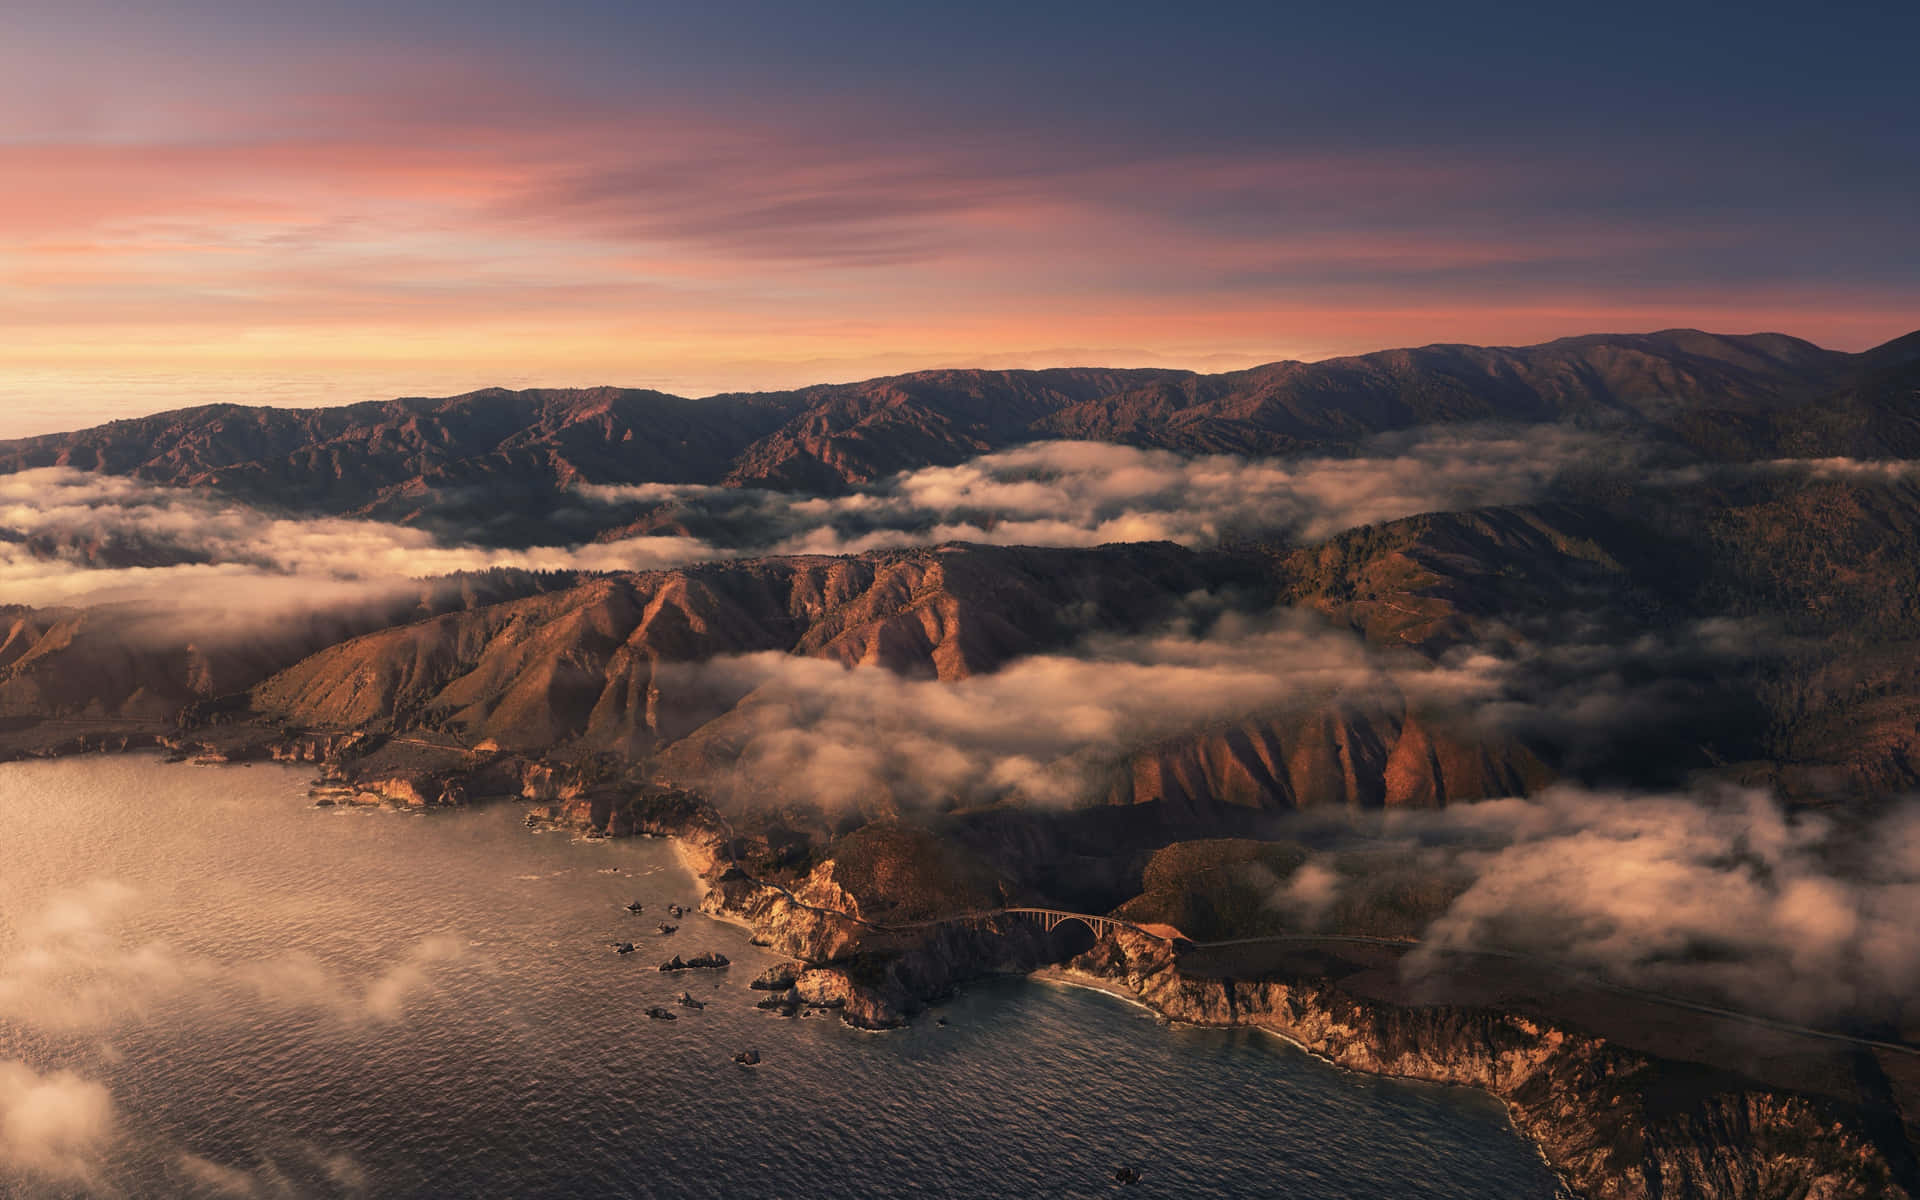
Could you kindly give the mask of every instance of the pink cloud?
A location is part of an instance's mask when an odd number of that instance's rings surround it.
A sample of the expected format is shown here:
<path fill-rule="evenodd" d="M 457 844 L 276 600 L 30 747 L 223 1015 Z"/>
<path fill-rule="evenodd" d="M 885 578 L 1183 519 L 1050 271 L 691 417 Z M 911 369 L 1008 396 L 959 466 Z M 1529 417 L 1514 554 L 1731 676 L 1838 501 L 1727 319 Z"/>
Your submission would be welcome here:
<path fill-rule="evenodd" d="M 392 379 L 379 395 L 460 364 L 477 386 L 511 372 L 538 381 L 668 383 L 688 391 L 789 385 L 931 365 L 1123 361 L 1234 365 L 1446 340 L 1513 343 L 1594 330 L 1700 325 L 1737 330 L 1776 328 L 1856 348 L 1905 332 L 1919 298 L 1896 288 L 1823 288 L 1791 280 L 1732 287 L 1614 282 L 1613 265 L 1738 244 L 1753 231 L 1715 224 L 1590 219 L 1530 202 L 1538 164 L 1433 151 L 1261 154 L 1091 149 L 1036 140 L 917 137 L 822 110 L 755 114 L 621 103 L 545 88 L 481 61 L 427 64 L 373 81 L 363 65 L 321 87 L 314 60 L 258 103 L 192 90 L 138 136 L 111 139 L 85 132 L 0 142 L 0 318 L 36 334 L 0 351 L 0 370 L 66 371 L 75 388 L 102 364 L 204 372 L 290 363 Z"/>

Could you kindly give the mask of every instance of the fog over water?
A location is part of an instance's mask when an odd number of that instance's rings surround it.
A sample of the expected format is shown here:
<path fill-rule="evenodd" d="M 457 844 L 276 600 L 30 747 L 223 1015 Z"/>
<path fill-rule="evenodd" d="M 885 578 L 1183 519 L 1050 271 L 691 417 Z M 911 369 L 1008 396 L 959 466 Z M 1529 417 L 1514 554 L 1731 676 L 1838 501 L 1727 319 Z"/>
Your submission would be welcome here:
<path fill-rule="evenodd" d="M 699 894 L 664 842 L 588 843 L 525 831 L 513 806 L 429 817 L 308 806 L 303 770 L 196 767 L 128 757 L 0 766 L 0 823 L 8 842 L 0 889 L 0 1193 L 12 1196 L 704 1196 L 716 1194 L 1106 1196 L 1116 1163 L 1142 1170 L 1137 1195 L 1545 1197 L 1554 1181 L 1485 1096 L 1341 1073 L 1263 1034 L 1171 1028 L 1105 995 L 1009 981 L 979 986 L 905 1031 L 869 1036 L 827 1019 L 780 1020 L 755 1010 L 746 982 L 771 960 L 737 928 L 689 914 L 671 940 L 651 936 L 656 910 Z M 658 959 L 711 948 L 734 958 L 730 972 L 661 975 Z M 709 1003 L 669 1024 L 642 1015 L 686 988 Z M 748 1045 L 766 1056 L 757 1071 L 727 1061 Z M 641 952 L 622 958 L 607 943 L 633 937 Z"/>

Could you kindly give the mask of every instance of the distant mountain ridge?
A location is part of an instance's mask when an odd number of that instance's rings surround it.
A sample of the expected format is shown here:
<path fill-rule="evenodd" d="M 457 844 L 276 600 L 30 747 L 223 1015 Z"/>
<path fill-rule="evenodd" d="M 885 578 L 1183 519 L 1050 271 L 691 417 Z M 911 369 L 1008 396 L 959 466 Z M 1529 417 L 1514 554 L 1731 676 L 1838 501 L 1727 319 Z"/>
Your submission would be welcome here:
<path fill-rule="evenodd" d="M 981 910 L 1019 904 L 1161 924 L 1207 942 L 1189 975 L 1133 958 L 1074 958 L 1172 1014 L 1222 1025 L 1279 1013 L 1275 1027 L 1367 1048 L 1350 1066 L 1457 1082 L 1493 1078 L 1542 1143 L 1608 1184 L 1630 1167 L 1652 1195 L 1717 1195 L 1888 1194 L 1879 1154 L 1912 1177 L 1920 1122 L 1920 1007 L 1904 981 L 1866 999 L 1804 1056 L 1760 1052 L 1753 1025 L 1715 1034 L 1720 1003 L 1746 1011 L 1778 941 L 1797 975 L 1901 950 L 1912 885 L 1910 797 L 1920 793 L 1920 333 L 1853 355 L 1786 337 L 1669 331 L 1504 348 L 1437 346 L 1212 375 L 1167 370 L 935 371 L 790 392 L 691 399 L 616 388 L 484 392 L 309 410 L 208 406 L 0 445 L 0 473 L 56 466 L 219 494 L 199 495 L 59 472 L 10 480 L 0 543 L 16 566 L 158 572 L 154 585 L 33 609 L 0 585 L 0 759 L 160 747 L 174 760 L 311 764 L 315 804 L 434 807 L 513 798 L 536 829 L 672 835 L 717 880 L 706 907 L 806 963 L 850 1022 L 889 1026 L 978 971 L 1006 969 L 1008 938 L 978 925 Z M 925 484 L 954 513 L 969 476 L 1037 495 L 1004 524 L 929 525 L 898 546 L 854 520 L 824 547 L 781 537 L 789 510 L 867 510 Z M 1094 490 L 1137 497 L 1190 473 L 1229 481 L 1190 492 L 1209 535 L 1087 512 L 1068 527 L 1107 544 L 978 545 L 955 536 L 1026 537 L 1081 505 L 1047 461 L 1093 461 Z M 1509 977 L 1501 964 L 1596 936 L 1709 1006 L 1694 1014 Z M 1498 957 L 1462 957 L 1457 979 L 1397 970 L 1379 941 L 1423 937 L 1477 911 Z M 1063 438 L 1198 454 L 1353 456 L 1353 461 L 1173 464 L 1106 447 L 1058 446 L 827 500 L 905 472 Z M 1447 495 L 1450 463 L 1481 444 L 1560 475 L 1515 493 Z M 1387 512 L 1334 503 L 1339 522 L 1292 525 L 1260 477 L 1406 500 Z M 1609 893 L 1502 951 L 1507 914 L 1532 922 L 1547 904 L 1483 904 L 1502 871 L 1545 897 Z M 312 535 L 313 571 L 289 536 L 288 575 L 254 595 L 242 570 L 281 525 Z M 577 548 L 610 540 L 609 557 L 470 554 L 470 542 Z M 626 540 L 671 533 L 721 557 L 651 560 Z M 1536 873 L 1508 857 L 1535 847 L 1514 829 L 1584 846 Z M 1755 935 L 1671 938 L 1667 909 L 1725 910 L 1693 927 Z M 380 547 L 389 576 L 308 592 Z M 340 518 L 403 521 L 462 541 L 449 558 L 426 557 L 436 539 Z M 907 942 L 886 923 L 968 914 Z M 445 573 L 451 561 L 577 564 Z M 96 512 L 124 494 L 149 521 Z M 1431 812 L 1485 800 L 1507 802 L 1453 819 Z"/>
<path fill-rule="evenodd" d="M 1539 645 L 1602 628 L 1620 646 L 1658 630 L 1684 644 L 1693 620 L 1758 620 L 1777 644 L 1766 668 L 1736 679 L 1719 665 L 1628 664 L 1664 678 L 1659 721 L 1616 730 L 1591 747 L 1550 730 L 1534 740 L 1546 757 L 1575 772 L 1755 771 L 1795 788 L 1831 766 L 1860 787 L 1897 790 L 1920 780 L 1909 647 L 1920 644 L 1920 483 L 1710 465 L 1778 457 L 1920 458 L 1920 333 L 1853 355 L 1783 336 L 1671 332 L 1574 338 L 1526 348 L 1431 347 L 1209 375 L 1163 370 L 936 371 L 780 393 L 689 398 L 618 389 L 503 391 L 308 410 L 209 406 L 0 445 L 0 471 L 59 466 L 223 492 L 267 508 L 440 524 L 464 538 L 528 544 L 663 531 L 677 518 L 578 503 L 578 484 L 695 484 L 830 492 L 1019 445 L 1070 437 L 1181 451 L 1342 453 L 1375 434 L 1460 422 L 1569 422 L 1667 443 L 1688 463 L 1649 506 L 1638 468 L 1529 503 L 1364 525 L 1306 546 L 1278 537 L 1199 552 L 1143 541 L 1091 550 L 965 546 L 758 558 L 609 576 L 490 574 L 267 630 L 176 630 L 135 608 L 8 610 L 0 638 L 0 720 L 168 720 L 218 700 L 303 726 L 430 733 L 531 751 L 557 745 L 697 769 L 725 759 L 736 697 L 681 697 L 663 664 L 765 652 L 829 658 L 950 680 L 992 672 L 1008 660 L 1168 618 L 1190 593 L 1233 595 L 1253 609 L 1310 609 L 1375 646 L 1441 663 L 1454 648 L 1498 645 L 1517 623 Z M 1253 796 L 1290 805 L 1424 803 L 1529 789 L 1545 776 L 1533 750 L 1400 704 L 1322 708 L 1318 701 L 1284 720 L 1270 713 L 1153 751 L 1108 793 L 1197 813 Z M 164 546 L 122 546 L 83 529 L 49 550 L 117 567 L 169 563 Z"/>
<path fill-rule="evenodd" d="M 990 451 L 1048 439 L 1086 439 L 1185 452 L 1257 455 L 1345 451 L 1371 435 L 1438 423 L 1567 421 L 1638 428 L 1718 459 L 1831 454 L 1866 456 L 1920 454 L 1912 398 L 1920 389 L 1920 333 L 1858 355 L 1832 351 L 1778 333 L 1733 336 L 1673 330 L 1640 335 L 1591 335 L 1513 349 L 1438 345 L 1306 363 L 1284 362 L 1216 375 L 1157 369 L 941 370 L 779 392 L 688 398 L 630 388 L 486 390 L 443 399 L 412 398 L 314 410 L 212 405 L 0 443 L 0 473 L 47 466 L 68 466 L 176 486 L 210 487 L 277 508 L 412 521 L 461 505 L 462 489 L 485 489 L 488 508 L 512 502 L 534 509 L 577 484 L 712 484 L 835 493 L 908 469 L 957 463 Z"/>

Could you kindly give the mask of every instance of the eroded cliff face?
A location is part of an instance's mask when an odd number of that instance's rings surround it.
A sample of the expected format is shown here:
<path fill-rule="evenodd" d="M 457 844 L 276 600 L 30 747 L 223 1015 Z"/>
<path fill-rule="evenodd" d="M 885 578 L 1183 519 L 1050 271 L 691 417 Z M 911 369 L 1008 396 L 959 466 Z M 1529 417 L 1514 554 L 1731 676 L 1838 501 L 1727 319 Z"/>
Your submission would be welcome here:
<path fill-rule="evenodd" d="M 1202 1025 L 1244 1025 L 1270 1030 L 1339 1065 L 1360 1071 L 1479 1088 L 1505 1100 L 1515 1125 L 1581 1195 L 1606 1198 L 1882 1197 L 1902 1194 L 1888 1162 L 1853 1114 L 1821 1100 L 1756 1088 L 1699 1088 L 1690 1094 L 1662 1076 L 1661 1065 L 1596 1038 L 1513 1014 L 1447 1007 L 1405 1007 L 1362 1001 L 1319 979 L 1204 979 L 1185 974 L 1166 943 L 1122 929 L 1067 964 L 1066 976 L 1126 990 L 1171 1019 Z"/>
<path fill-rule="evenodd" d="M 1225 805 L 1259 809 L 1302 808 L 1328 804 L 1351 808 L 1422 807 L 1535 792 L 1553 780 L 1554 771 L 1518 740 L 1477 731 L 1462 734 L 1421 718 L 1392 697 L 1365 707 L 1336 701 L 1283 715 L 1258 717 L 1172 739 L 1137 753 L 1107 792 L 1108 803 L 1161 803 L 1173 819 L 1197 820 Z"/>
<path fill-rule="evenodd" d="M 668 765 L 689 773 L 728 755 L 726 717 L 754 687 L 728 672 L 703 672 L 693 666 L 721 656 L 774 652 L 821 658 L 951 681 L 996 669 L 1017 657 L 1068 644 L 1090 630 L 1128 630 L 1160 622 L 1190 593 L 1209 584 L 1192 553 L 1162 543 L 1068 551 L 986 547 L 874 552 L 863 556 L 774 558 L 596 578 L 564 590 L 437 616 L 333 644 L 259 683 L 250 697 L 256 712 L 307 727 L 443 731 L 533 753 L 565 745 L 636 758 L 675 746 Z"/>
<path fill-rule="evenodd" d="M 0 718 L 138 720 L 185 727 L 205 720 L 211 707 L 242 708 L 246 690 L 320 652 L 375 631 L 441 615 L 477 612 L 571 584 L 575 576 L 503 570 L 441 577 L 414 584 L 367 588 L 360 598 L 304 609 L 292 605 L 268 617 L 226 609 L 215 599 L 189 592 L 166 603 L 148 600 L 41 609 L 0 605 Z"/>
<path fill-rule="evenodd" d="M 1894 1167 L 1857 1110 L 1826 1100 L 1688 1072 L 1567 1027 L 1495 1009 L 1400 1005 L 1357 996 L 1324 978 L 1273 975 L 1240 979 L 1190 973 L 1164 941 L 1122 929 L 1065 962 L 1065 977 L 1126 992 L 1173 1020 L 1212 1026 L 1244 1025 L 1267 1029 L 1349 1069 L 1480 1088 L 1506 1101 L 1515 1124 L 1582 1195 L 1603 1199 L 1877 1197 L 1901 1194 Z M 701 908 L 750 927 L 756 941 L 796 961 L 796 969 L 768 997 L 770 1008 L 832 1010 L 856 1028 L 896 1027 L 968 981 L 993 973 L 1027 973 L 1067 959 L 1060 945 L 1028 920 L 1004 915 L 949 923 L 863 921 L 832 860 L 818 862 L 793 893 L 732 868 L 734 829 L 711 806 L 692 793 L 663 789 L 637 794 L 596 784 L 594 773 L 506 755 L 444 774 L 337 773 L 338 743 L 306 738 L 275 743 L 273 757 L 326 764 L 346 802 L 423 806 L 465 802 L 445 784 L 497 774 L 502 789 L 536 803 L 528 819 L 602 835 L 674 836 L 687 866 L 711 884 Z"/>
<path fill-rule="evenodd" d="M 734 869 L 720 874 L 701 903 L 705 912 L 750 926 L 758 942 L 805 965 L 785 994 L 788 1003 L 837 1009 L 844 1021 L 859 1028 L 880 1029 L 900 1026 L 929 1003 L 949 995 L 962 983 L 991 974 L 1026 973 L 1057 959 L 1047 936 L 1031 923 L 1005 918 L 929 926 L 882 926 L 804 902 L 791 893 L 753 879 Z"/>
<path fill-rule="evenodd" d="M 1339 1065 L 1357 1071 L 1483 1089 L 1506 1102 L 1513 1122 L 1577 1193 L 1600 1200 L 1884 1197 L 1903 1194 L 1886 1157 L 1852 1110 L 1816 1098 L 1688 1076 L 1688 1068 L 1654 1061 L 1586 1034 L 1516 1014 L 1446 1006 L 1409 1007 L 1362 1000 L 1321 979 L 1302 978 L 1220 979 L 1185 974 L 1168 942 L 1120 928 L 1051 974 L 1134 996 L 1172 1020 L 1207 1026 L 1250 1026 L 1270 1030 Z M 992 972 L 1033 971 L 1058 957 L 1038 927 L 1014 917 L 909 930 L 876 926 L 799 902 L 792 895 L 733 870 L 719 876 L 703 903 L 705 911 L 749 925 L 770 948 L 795 959 L 785 1003 L 837 1009 L 845 1021 L 862 1028 L 893 1027 L 967 980 Z"/>

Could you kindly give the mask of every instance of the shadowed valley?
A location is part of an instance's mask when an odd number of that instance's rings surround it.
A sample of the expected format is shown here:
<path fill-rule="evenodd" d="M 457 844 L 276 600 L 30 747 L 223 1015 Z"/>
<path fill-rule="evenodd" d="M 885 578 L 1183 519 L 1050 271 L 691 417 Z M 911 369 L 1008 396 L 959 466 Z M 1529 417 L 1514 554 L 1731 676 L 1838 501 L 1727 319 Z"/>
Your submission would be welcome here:
<path fill-rule="evenodd" d="M 1920 772 L 1920 334 L 1853 356 L 1783 336 L 1667 332 L 1491 349 L 1439 346 L 1207 376 L 1164 370 L 940 371 L 790 392 L 691 399 L 623 390 L 503 392 L 300 411 L 214 406 L 0 445 L 6 475 L 58 483 L 64 508 L 16 495 L 0 513 L 8 577 L 61 589 L 53 602 L 0 608 L 0 753 L 151 746 L 216 761 L 313 761 L 331 802 L 435 806 L 517 798 L 540 824 L 681 837 L 714 886 L 707 902 L 796 959 L 791 998 L 882 1027 L 987 970 L 1057 966 L 1136 995 L 1177 1019 L 1271 1027 L 1347 1064 L 1494 1090 L 1575 1187 L 1597 1196 L 1860 1195 L 1913 1183 L 1920 948 L 1877 934 L 1920 885 L 1920 847 L 1908 809 Z M 998 912 L 1023 905 L 1108 915 L 1185 936 L 1041 934 Z M 1847 996 L 1798 989 L 1807 961 L 1860 976 Z M 1720 922 L 1685 891 L 1748 897 L 1753 917 Z M 1645 853 L 1648 872 L 1610 879 L 1596 866 Z M 1553 863 L 1527 897 L 1516 862 Z M 1269 487 L 1219 519 L 1218 496 Z M 1046 519 L 1057 495 L 1085 509 Z M 195 535 L 215 512 L 224 541 Z"/>

